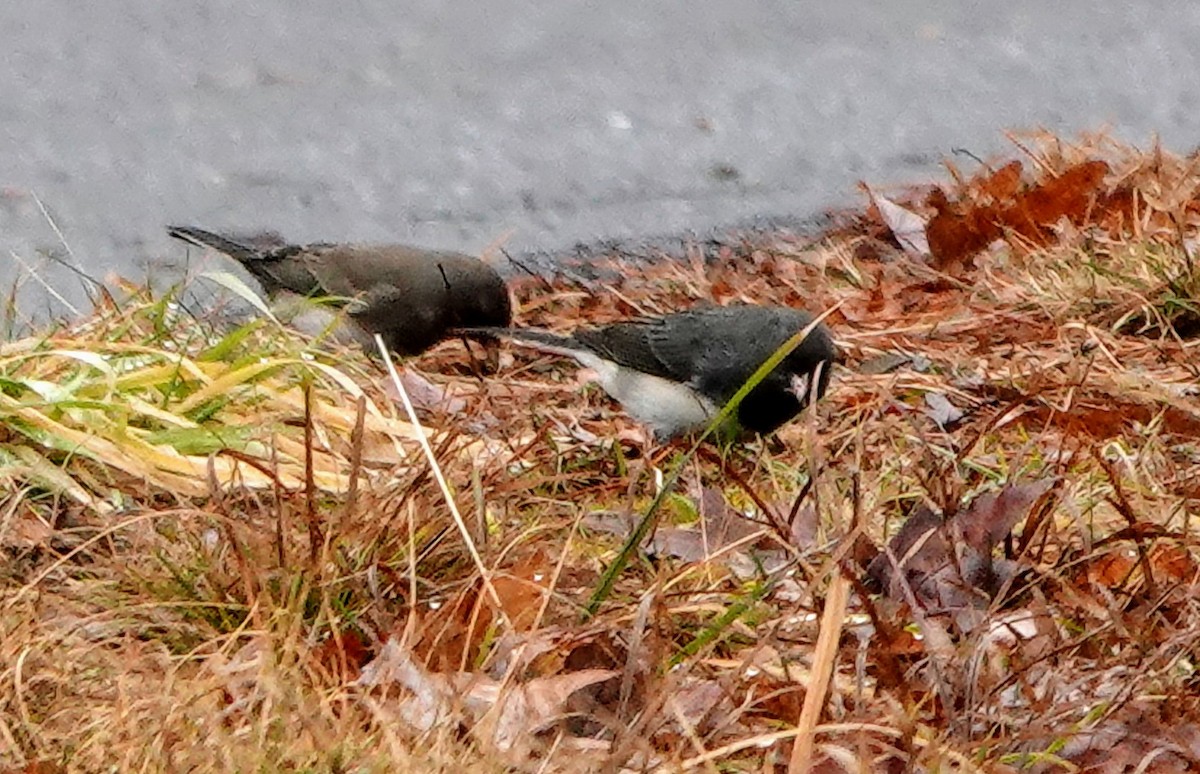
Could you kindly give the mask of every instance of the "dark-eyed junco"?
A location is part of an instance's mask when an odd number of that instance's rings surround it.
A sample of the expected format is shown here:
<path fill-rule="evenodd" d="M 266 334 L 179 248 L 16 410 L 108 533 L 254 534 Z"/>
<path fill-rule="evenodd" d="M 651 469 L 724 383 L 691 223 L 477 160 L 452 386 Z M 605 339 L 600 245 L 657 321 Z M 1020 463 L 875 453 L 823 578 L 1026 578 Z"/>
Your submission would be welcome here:
<path fill-rule="evenodd" d="M 168 226 L 170 236 L 200 246 L 215 249 L 235 259 L 260 281 L 268 295 L 328 296 L 343 299 L 347 315 L 366 335 L 354 337 L 367 345 L 371 334 L 379 333 L 390 348 L 400 355 L 417 355 L 447 336 L 450 328 L 474 326 L 505 326 L 511 322 L 511 302 L 507 287 L 497 272 L 481 260 L 461 253 L 421 249 L 407 246 L 342 244 L 274 245 L 256 243 L 192 227 Z"/>
<path fill-rule="evenodd" d="M 568 336 L 531 328 L 474 328 L 462 332 L 475 337 L 501 337 L 545 351 L 568 356 L 596 372 L 599 384 L 635 418 L 650 427 L 659 441 L 704 428 L 761 365 L 790 338 L 805 329 L 815 319 L 808 313 L 787 307 L 742 305 L 700 307 L 659 317 L 633 320 L 577 330 Z M 741 402 L 736 412 L 736 428 L 724 428 L 726 434 L 740 429 L 768 435 L 798 414 L 811 397 L 824 395 L 837 351 L 826 327 L 819 323 Z"/>

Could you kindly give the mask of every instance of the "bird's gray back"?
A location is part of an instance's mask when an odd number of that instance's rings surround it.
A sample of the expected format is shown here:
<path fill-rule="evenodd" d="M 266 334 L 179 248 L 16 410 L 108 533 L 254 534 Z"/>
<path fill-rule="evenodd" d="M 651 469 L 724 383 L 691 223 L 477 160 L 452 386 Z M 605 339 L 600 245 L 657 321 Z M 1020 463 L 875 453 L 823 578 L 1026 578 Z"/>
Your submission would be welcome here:
<path fill-rule="evenodd" d="M 665 317 L 617 323 L 593 329 L 582 329 L 574 334 L 574 340 L 594 352 L 621 365 L 660 377 L 683 382 L 694 382 L 699 374 L 705 382 L 724 383 L 740 376 L 739 385 L 788 338 L 811 321 L 811 316 L 801 311 L 780 307 L 763 307 L 752 305 L 736 305 L 725 307 L 702 307 L 679 312 Z"/>
<path fill-rule="evenodd" d="M 307 269 L 327 292 L 333 295 L 353 296 L 378 286 L 392 286 L 404 291 L 436 294 L 447 286 L 447 276 L 454 272 L 463 272 L 465 267 L 482 265 L 479 260 L 461 253 L 426 250 L 399 245 L 336 245 L 323 244 L 306 246 L 303 252 L 303 261 Z"/>
<path fill-rule="evenodd" d="M 709 307 L 691 310 L 671 318 L 669 325 L 651 328 L 648 333 L 651 347 L 657 358 L 675 373 L 691 379 L 695 387 L 708 394 L 719 395 L 725 401 L 785 342 L 811 322 L 812 316 L 805 312 L 785 307 L 736 305 L 724 307 Z M 827 337 L 822 329 L 816 329 L 809 338 Z M 807 341 L 800 347 L 806 351 L 813 346 Z M 796 358 L 794 362 L 808 359 Z"/>

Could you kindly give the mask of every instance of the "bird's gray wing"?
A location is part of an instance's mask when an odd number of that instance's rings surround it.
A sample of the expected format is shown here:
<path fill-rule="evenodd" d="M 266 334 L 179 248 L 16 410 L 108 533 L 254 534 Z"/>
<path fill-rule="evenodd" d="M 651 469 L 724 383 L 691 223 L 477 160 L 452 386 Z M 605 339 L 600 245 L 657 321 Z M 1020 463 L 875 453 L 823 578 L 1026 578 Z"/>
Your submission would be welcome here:
<path fill-rule="evenodd" d="M 390 284 L 376 284 L 356 296 L 346 305 L 347 313 L 351 319 L 369 333 L 380 333 L 390 348 L 401 355 L 415 355 L 421 353 L 446 335 L 448 327 L 446 321 L 448 313 L 444 290 L 415 297 L 408 288 Z"/>
<path fill-rule="evenodd" d="M 368 260 L 361 252 L 348 245 L 321 244 L 306 246 L 303 258 L 307 270 L 314 276 L 324 292 L 329 295 L 350 298 L 356 298 L 373 287 L 380 287 L 391 284 L 381 271 L 373 272 L 378 275 L 373 281 Z"/>
<path fill-rule="evenodd" d="M 288 245 L 257 254 L 254 259 L 248 260 L 239 259 L 243 266 L 261 282 L 269 294 L 284 290 L 307 296 L 326 294 L 318 279 L 308 267 L 306 247 L 295 245 Z"/>
<path fill-rule="evenodd" d="M 448 278 L 459 265 L 484 265 L 477 259 L 458 253 L 428 250 L 400 245 L 312 245 L 307 247 L 305 258 L 308 269 L 331 295 L 354 296 L 380 285 L 411 289 L 413 293 L 441 293 L 449 282 Z"/>
<path fill-rule="evenodd" d="M 420 321 L 428 325 L 443 316 L 444 291 L 432 297 L 426 296 L 415 300 L 407 288 L 391 284 L 384 283 L 374 285 L 354 296 L 347 306 L 347 313 L 357 321 L 374 328 L 393 328 Z"/>
<path fill-rule="evenodd" d="M 686 356 L 684 347 L 668 348 L 661 352 L 654 342 L 664 325 L 664 319 L 645 320 L 615 323 L 595 328 L 577 330 L 570 338 L 580 347 L 624 367 L 631 368 L 644 373 L 678 382 L 687 382 L 690 378 L 692 361 Z"/>
<path fill-rule="evenodd" d="M 722 403 L 729 400 L 762 363 L 793 334 L 803 328 L 807 317 L 796 310 L 750 305 L 733 306 L 695 308 L 664 319 L 665 324 L 648 328 L 649 343 L 656 357 L 668 370 L 685 377 L 699 390 Z"/>
<path fill-rule="evenodd" d="M 236 260 L 258 280 L 269 295 L 285 290 L 302 295 L 310 295 L 320 292 L 319 282 L 306 265 L 305 247 L 286 244 L 278 235 L 266 234 L 246 238 L 222 234 L 191 226 L 169 226 L 168 231 L 170 236 L 197 245 L 211 248 L 228 255 Z"/>

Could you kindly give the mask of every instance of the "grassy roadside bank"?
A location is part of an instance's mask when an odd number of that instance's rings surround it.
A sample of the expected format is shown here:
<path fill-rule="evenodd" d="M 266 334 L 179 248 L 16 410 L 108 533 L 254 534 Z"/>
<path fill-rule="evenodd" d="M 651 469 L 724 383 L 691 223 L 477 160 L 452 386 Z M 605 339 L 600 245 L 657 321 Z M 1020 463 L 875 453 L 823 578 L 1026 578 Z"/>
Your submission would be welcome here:
<path fill-rule="evenodd" d="M 1014 157 L 968 175 L 952 169 L 943 188 L 879 195 L 819 241 L 725 246 L 715 259 L 615 265 L 615 278 L 590 284 L 517 278 L 518 322 L 558 327 L 735 298 L 835 310 L 829 321 L 846 355 L 825 401 L 770 441 L 727 454 L 654 447 L 606 398 L 561 363 L 514 351 L 496 378 L 476 379 L 458 341 L 404 364 L 420 424 L 411 423 L 381 365 L 357 351 L 332 351 L 262 320 L 219 331 L 169 298 L 130 288 L 82 321 L 0 346 L 0 686 L 0 771 L 339 771 L 671 769 L 869 771 L 1131 770 L 1184 771 L 1200 764 L 1196 522 L 1200 491 L 1200 278 L 1193 258 L 1200 215 L 1200 162 L 1092 138 L 1073 145 L 1041 136 L 1015 146 Z M 651 561 L 632 564 L 594 619 L 581 612 L 622 537 L 678 463 L 681 484 L 666 502 Z M 433 464 L 417 439 L 427 433 Z"/>

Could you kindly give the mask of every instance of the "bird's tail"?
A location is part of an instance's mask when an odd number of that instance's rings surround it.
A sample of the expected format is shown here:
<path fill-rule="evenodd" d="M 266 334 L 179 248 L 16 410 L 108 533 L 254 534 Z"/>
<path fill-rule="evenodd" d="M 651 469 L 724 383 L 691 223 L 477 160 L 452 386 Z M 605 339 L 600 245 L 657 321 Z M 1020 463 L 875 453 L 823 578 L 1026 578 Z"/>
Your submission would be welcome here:
<path fill-rule="evenodd" d="M 211 248 L 226 254 L 243 264 L 262 258 L 262 252 L 249 245 L 219 234 L 195 227 L 185 226 L 168 226 L 168 234 L 173 237 L 197 246 Z"/>
<path fill-rule="evenodd" d="M 452 333 L 470 338 L 483 340 L 506 339 L 520 345 L 559 355 L 574 357 L 583 349 L 577 341 L 571 337 L 536 328 L 509 328 L 496 326 L 457 328 Z"/>

